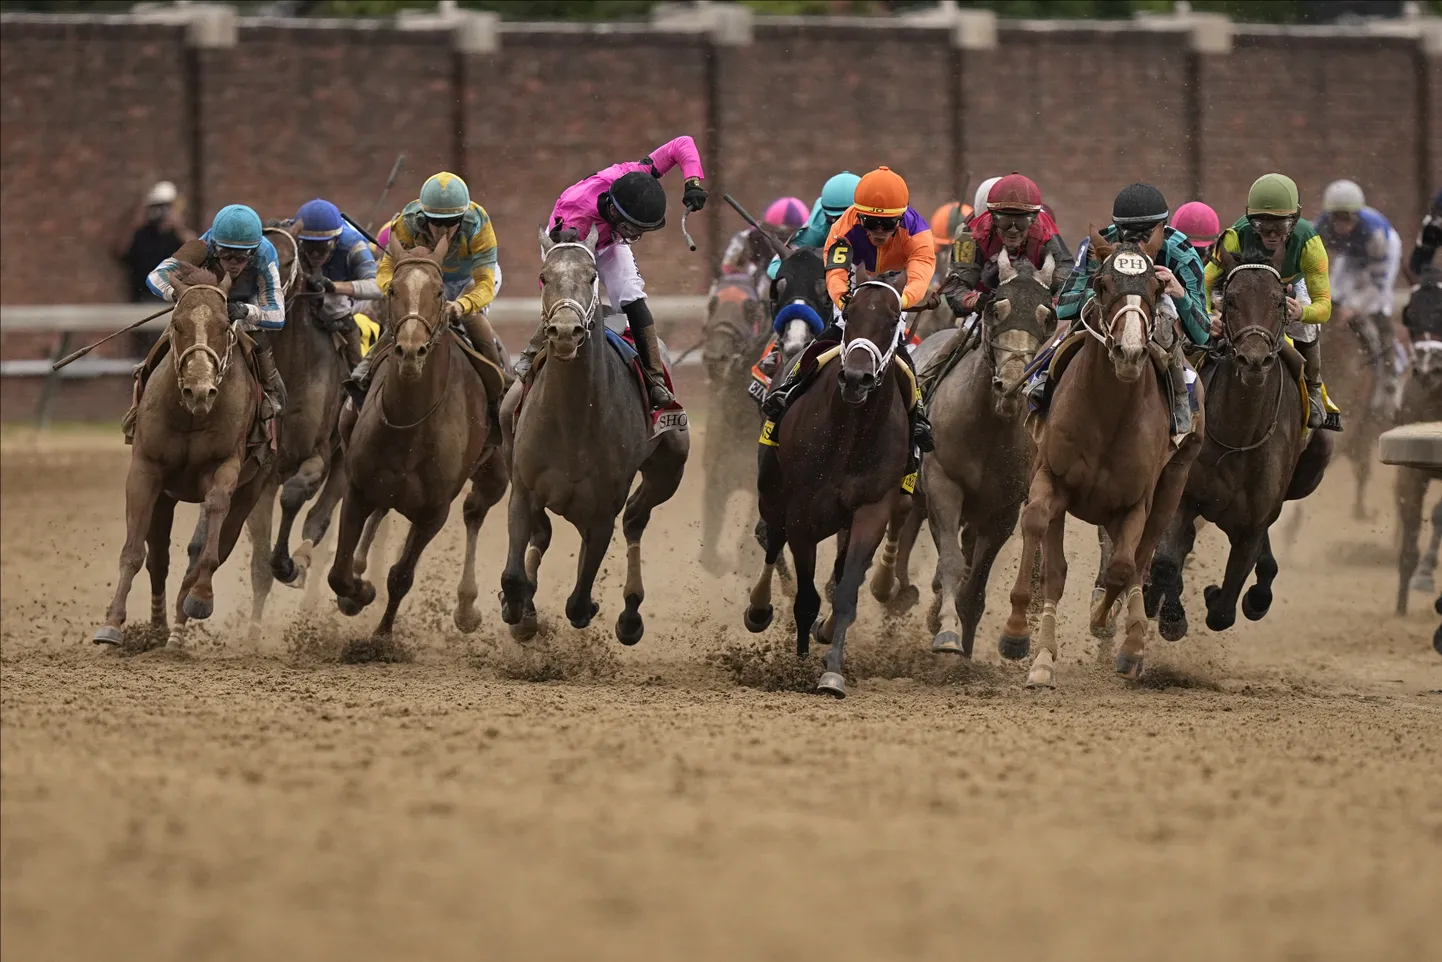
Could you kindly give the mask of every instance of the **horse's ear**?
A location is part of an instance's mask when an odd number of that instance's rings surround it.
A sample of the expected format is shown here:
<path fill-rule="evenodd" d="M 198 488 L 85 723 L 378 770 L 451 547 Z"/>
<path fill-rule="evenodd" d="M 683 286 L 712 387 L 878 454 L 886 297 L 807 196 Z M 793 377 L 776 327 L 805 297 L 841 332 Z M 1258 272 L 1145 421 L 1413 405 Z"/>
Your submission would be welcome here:
<path fill-rule="evenodd" d="M 593 224 L 590 229 L 584 241 L 585 246 L 590 250 L 592 254 L 596 254 L 599 236 L 598 225 Z"/>
<path fill-rule="evenodd" d="M 899 272 L 892 285 L 895 290 L 900 294 L 905 291 L 908 281 L 907 271 L 903 270 Z"/>
<path fill-rule="evenodd" d="M 1049 253 L 1046 258 L 1040 270 L 1036 275 L 1036 279 L 1046 288 L 1050 289 L 1053 281 L 1055 268 L 1055 259 L 1053 255 Z"/>
<path fill-rule="evenodd" d="M 1238 262 L 1238 258 L 1219 241 L 1214 245 L 1213 252 L 1213 259 L 1216 264 L 1221 267 L 1224 275 L 1234 269 Z"/>
<path fill-rule="evenodd" d="M 1165 237 L 1163 224 L 1158 223 L 1146 240 L 1141 246 L 1143 251 L 1151 260 L 1155 261 L 1163 246 Z"/>
<path fill-rule="evenodd" d="M 292 238 L 298 241 L 299 235 L 303 229 L 304 225 L 302 219 L 296 218 L 290 225 L 283 228 Z"/>
<path fill-rule="evenodd" d="M 554 247 L 557 242 L 552 240 L 546 227 L 543 226 L 537 230 L 543 257 Z"/>
<path fill-rule="evenodd" d="M 388 239 L 386 250 L 386 254 L 391 258 L 393 262 L 401 260 L 405 255 L 405 251 L 399 239 L 397 230 L 392 229 L 391 233 Z"/>
<path fill-rule="evenodd" d="M 1088 229 L 1091 255 L 1096 258 L 1099 263 L 1106 261 L 1115 250 L 1115 246 L 1104 237 L 1090 224 Z"/>
<path fill-rule="evenodd" d="M 853 287 L 858 287 L 873 280 L 871 276 L 864 266 L 860 264 L 854 265 L 853 282 Z"/>
<path fill-rule="evenodd" d="M 997 262 L 1000 283 L 1006 283 L 1013 279 L 1017 276 L 1017 270 L 1012 264 L 1010 257 L 1004 246 L 1000 251 L 997 258 Z"/>
<path fill-rule="evenodd" d="M 442 234 L 429 256 L 437 265 L 442 264 L 449 247 L 451 236 L 450 231 Z"/>
<path fill-rule="evenodd" d="M 220 279 L 216 286 L 220 289 L 223 294 L 228 295 L 233 283 L 233 279 L 227 271 L 222 270 Z"/>
<path fill-rule="evenodd" d="M 1045 325 L 1048 321 L 1051 315 L 1051 311 L 1050 304 L 1038 304 L 1035 311 L 1035 315 L 1038 323 Z"/>

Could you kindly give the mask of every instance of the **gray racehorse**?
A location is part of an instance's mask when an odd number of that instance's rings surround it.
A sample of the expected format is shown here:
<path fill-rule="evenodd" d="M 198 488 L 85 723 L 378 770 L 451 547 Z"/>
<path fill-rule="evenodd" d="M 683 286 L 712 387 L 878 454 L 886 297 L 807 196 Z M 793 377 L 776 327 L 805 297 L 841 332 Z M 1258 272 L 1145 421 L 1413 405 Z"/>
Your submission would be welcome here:
<path fill-rule="evenodd" d="M 655 507 L 671 498 L 681 481 L 690 445 L 689 432 L 683 427 L 653 437 L 651 422 L 633 371 L 608 344 L 602 323 L 596 255 L 597 232 L 594 228 L 584 241 L 565 231 L 556 242 L 542 229 L 542 314 L 546 337 L 545 357 L 536 359 L 528 395 L 517 382 L 504 402 L 501 418 L 511 462 L 508 559 L 502 578 L 502 618 L 522 641 L 539 630 L 534 602 L 540 563 L 551 539 L 550 511 L 573 523 L 582 537 L 577 580 L 565 610 L 573 627 L 587 627 L 600 608 L 591 598 L 594 582 L 621 513 L 628 554 L 623 608 L 615 632 L 622 644 L 636 644 L 645 632 L 639 609 L 644 597 L 639 541 Z M 642 483 L 630 493 L 638 471 Z"/>

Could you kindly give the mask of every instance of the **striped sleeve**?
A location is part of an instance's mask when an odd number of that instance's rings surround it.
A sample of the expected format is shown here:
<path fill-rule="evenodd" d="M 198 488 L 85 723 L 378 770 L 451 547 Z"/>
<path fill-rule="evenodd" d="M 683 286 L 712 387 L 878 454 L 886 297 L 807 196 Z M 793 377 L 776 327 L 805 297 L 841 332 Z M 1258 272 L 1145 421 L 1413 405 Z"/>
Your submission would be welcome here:
<path fill-rule="evenodd" d="M 151 271 L 146 280 L 147 286 L 155 295 L 172 303 L 175 299 L 175 293 L 172 276 L 179 263 L 178 259 L 174 257 L 168 257 Z"/>
<path fill-rule="evenodd" d="M 1073 264 L 1073 268 L 1064 288 L 1058 297 L 1056 313 L 1059 319 L 1069 321 L 1079 317 L 1083 306 L 1089 298 L 1089 284 L 1091 276 L 1090 255 L 1090 238 L 1084 238 L 1080 243 Z"/>
<path fill-rule="evenodd" d="M 457 299 L 465 314 L 478 313 L 490 304 L 495 296 L 495 275 L 498 262 L 498 247 L 491 221 L 482 209 L 480 226 L 467 242 L 467 250 L 473 287 Z"/>
<path fill-rule="evenodd" d="M 259 272 L 257 302 L 248 312 L 262 330 L 278 330 L 283 328 L 285 323 L 284 306 L 280 293 L 282 287 L 276 258 L 269 258 Z"/>

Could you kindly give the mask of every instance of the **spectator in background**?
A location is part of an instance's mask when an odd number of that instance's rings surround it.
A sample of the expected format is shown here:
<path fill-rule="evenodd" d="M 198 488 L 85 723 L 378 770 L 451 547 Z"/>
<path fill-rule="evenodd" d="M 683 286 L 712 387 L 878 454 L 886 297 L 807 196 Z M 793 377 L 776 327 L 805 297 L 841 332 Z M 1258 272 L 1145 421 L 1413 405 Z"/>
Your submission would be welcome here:
<path fill-rule="evenodd" d="M 181 204 L 175 185 L 167 180 L 155 184 L 136 208 L 117 244 L 117 255 L 127 271 L 125 299 L 131 303 L 165 303 L 148 288 L 147 277 L 160 263 L 174 254 L 184 243 L 198 236 L 180 220 Z M 132 349 L 139 357 L 147 354 L 159 337 L 159 332 L 140 330 L 131 335 Z"/>

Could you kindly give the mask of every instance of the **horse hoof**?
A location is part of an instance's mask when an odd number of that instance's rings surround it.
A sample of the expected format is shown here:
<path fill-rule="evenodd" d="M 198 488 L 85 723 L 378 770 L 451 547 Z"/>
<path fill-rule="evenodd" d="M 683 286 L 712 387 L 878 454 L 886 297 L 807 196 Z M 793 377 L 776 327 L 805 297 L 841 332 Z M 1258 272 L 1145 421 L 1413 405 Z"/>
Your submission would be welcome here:
<path fill-rule="evenodd" d="M 1159 614 L 1158 627 L 1160 635 L 1169 642 L 1179 641 L 1187 635 L 1189 626 L 1185 612 L 1171 613 L 1164 610 Z"/>
<path fill-rule="evenodd" d="M 288 557 L 272 561 L 271 572 L 275 579 L 288 586 L 293 586 L 297 572 L 292 558 Z"/>
<path fill-rule="evenodd" d="M 1002 657 L 1015 661 L 1028 657 L 1030 650 L 1030 636 L 1015 636 L 1004 634 L 999 638 L 998 649 Z"/>
<path fill-rule="evenodd" d="M 889 613 L 896 615 L 903 614 L 918 605 L 920 600 L 920 592 L 916 585 L 905 585 L 899 589 L 891 600 L 886 606 Z"/>
<path fill-rule="evenodd" d="M 104 625 L 97 630 L 93 638 L 94 643 L 99 644 L 113 645 L 117 646 L 122 644 L 122 630 L 116 626 Z"/>
<path fill-rule="evenodd" d="M 839 673 L 831 671 L 826 671 L 821 676 L 815 688 L 817 693 L 829 695 L 842 700 L 846 695 L 845 681 L 843 676 Z"/>
<path fill-rule="evenodd" d="M 638 610 L 634 610 L 628 599 L 627 607 L 618 618 L 615 631 L 617 639 L 624 645 L 629 646 L 637 644 L 642 638 L 644 634 L 644 621 Z"/>
<path fill-rule="evenodd" d="M 1442 595 L 1439 595 L 1434 604 L 1434 612 L 1442 616 Z"/>
<path fill-rule="evenodd" d="M 523 621 L 509 627 L 509 631 L 513 639 L 518 642 L 525 642 L 530 640 L 535 637 L 539 629 L 538 623 Z"/>
<path fill-rule="evenodd" d="M 955 654 L 966 657 L 966 653 L 962 645 L 961 640 L 957 633 L 949 630 L 937 634 L 934 638 L 931 648 L 933 653 L 940 653 Z"/>
<path fill-rule="evenodd" d="M 351 617 L 358 615 L 362 610 L 363 606 L 351 598 L 344 596 L 337 596 L 337 604 L 338 608 L 342 614 Z"/>
<path fill-rule="evenodd" d="M 1209 607 L 1206 622 L 1208 629 L 1215 632 L 1222 632 L 1232 627 L 1235 623 L 1235 610 L 1223 611 L 1218 608 Z"/>
<path fill-rule="evenodd" d="M 752 633 L 761 633 L 768 629 L 774 618 L 774 608 L 770 605 L 763 607 L 748 606 L 743 615 L 743 622 L 748 631 Z"/>
<path fill-rule="evenodd" d="M 1145 614 L 1149 618 L 1157 618 L 1164 594 L 1161 588 L 1153 583 L 1145 586 L 1143 593 Z"/>
<path fill-rule="evenodd" d="M 598 613 L 600 607 L 598 602 L 591 602 L 586 613 L 573 613 L 572 606 L 568 605 L 567 615 L 571 625 L 575 628 L 580 629 L 587 628 Z"/>
<path fill-rule="evenodd" d="M 1255 584 L 1243 595 L 1241 606 L 1244 615 L 1248 620 L 1255 621 L 1259 620 L 1267 614 L 1271 606 L 1273 599 L 1272 590 Z"/>
<path fill-rule="evenodd" d="M 1440 655 L 1442 655 L 1442 626 L 1440 626 L 1434 633 L 1433 643 L 1435 651 Z"/>
<path fill-rule="evenodd" d="M 1055 670 L 1053 665 L 1034 665 L 1029 673 L 1025 684 L 1025 688 L 1045 688 L 1052 689 L 1056 688 L 1055 679 Z"/>
<path fill-rule="evenodd" d="M 1143 668 L 1143 656 L 1139 654 L 1133 655 L 1123 652 L 1117 654 L 1115 662 L 1117 673 L 1129 681 L 1135 681 L 1140 678 Z"/>
<path fill-rule="evenodd" d="M 1410 582 L 1411 590 L 1422 592 L 1430 592 L 1435 589 L 1433 572 L 1422 572 L 1420 571 L 1414 574 Z"/>
<path fill-rule="evenodd" d="M 213 601 L 203 600 L 192 593 L 187 595 L 183 602 L 183 610 L 189 618 L 197 620 L 204 620 L 210 617 L 214 609 Z"/>
<path fill-rule="evenodd" d="M 308 567 L 297 565 L 295 569 L 295 576 L 293 581 L 286 583 L 288 587 L 295 589 L 301 589 L 305 588 L 307 581 L 307 575 Z"/>
<path fill-rule="evenodd" d="M 454 622 L 459 631 L 465 634 L 474 633 L 479 627 L 482 620 L 480 615 L 476 611 L 473 605 L 468 605 L 464 607 L 458 607 L 454 615 Z"/>
<path fill-rule="evenodd" d="M 831 643 L 831 639 L 823 635 L 823 629 L 826 623 L 819 615 L 813 622 L 811 629 L 811 637 L 817 644 L 828 647 Z"/>
<path fill-rule="evenodd" d="M 1220 595 L 1220 586 L 1214 584 L 1206 586 L 1204 590 L 1204 601 L 1209 606 L 1212 604 L 1214 599 Z"/>

